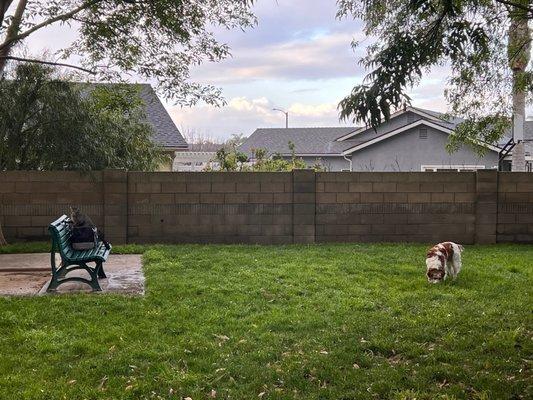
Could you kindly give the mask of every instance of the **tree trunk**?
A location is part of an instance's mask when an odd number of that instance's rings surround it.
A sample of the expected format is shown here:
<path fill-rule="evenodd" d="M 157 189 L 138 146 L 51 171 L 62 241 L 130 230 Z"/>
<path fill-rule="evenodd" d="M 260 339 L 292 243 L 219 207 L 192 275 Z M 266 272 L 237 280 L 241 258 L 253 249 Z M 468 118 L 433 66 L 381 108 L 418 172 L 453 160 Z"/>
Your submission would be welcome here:
<path fill-rule="evenodd" d="M 509 29 L 508 40 L 508 55 L 509 65 L 513 74 L 513 92 L 512 96 L 513 112 L 513 137 L 516 144 L 512 154 L 512 171 L 526 171 L 526 161 L 525 157 L 526 149 L 526 144 L 524 141 L 525 109 L 526 98 L 524 74 L 530 58 L 531 40 L 531 32 L 528 26 L 528 18 L 527 11 L 513 6 L 510 16 L 511 21 Z M 517 0 L 517 2 L 527 7 L 529 4 L 529 0 Z"/>
<path fill-rule="evenodd" d="M 1 48 L 0 49 L 0 75 L 2 74 L 5 68 L 7 61 L 4 57 L 8 56 L 12 48 L 15 43 L 11 41 L 16 37 L 19 32 L 23 14 L 25 10 L 27 4 L 27 0 L 19 0 L 18 4 L 12 19 L 6 33 L 6 36 L 4 42 L 0 44 Z"/>
<path fill-rule="evenodd" d="M 3 234 L 1 222 L 0 223 L 0 246 L 6 245 L 7 243 Z"/>

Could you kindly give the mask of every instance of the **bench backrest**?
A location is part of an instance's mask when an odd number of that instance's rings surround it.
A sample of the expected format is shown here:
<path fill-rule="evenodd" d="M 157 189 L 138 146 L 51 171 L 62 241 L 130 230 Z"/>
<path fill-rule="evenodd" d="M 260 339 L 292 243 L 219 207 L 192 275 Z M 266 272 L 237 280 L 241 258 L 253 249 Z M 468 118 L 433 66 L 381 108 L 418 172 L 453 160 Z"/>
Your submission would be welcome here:
<path fill-rule="evenodd" d="M 52 250 L 59 251 L 63 257 L 65 254 L 66 250 L 70 249 L 70 240 L 71 232 L 68 225 L 69 219 L 66 215 L 63 215 L 55 221 L 50 224 L 48 229 L 52 237 Z"/>

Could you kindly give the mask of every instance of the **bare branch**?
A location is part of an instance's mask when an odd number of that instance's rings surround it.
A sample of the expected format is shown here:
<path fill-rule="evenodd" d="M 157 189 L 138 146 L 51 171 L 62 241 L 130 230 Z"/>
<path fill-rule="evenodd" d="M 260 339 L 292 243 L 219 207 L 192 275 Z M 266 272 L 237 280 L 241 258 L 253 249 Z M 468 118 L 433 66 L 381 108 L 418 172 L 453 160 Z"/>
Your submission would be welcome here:
<path fill-rule="evenodd" d="M 0 59 L 11 60 L 23 62 L 26 62 L 42 64 L 57 66 L 61 66 L 75 69 L 94 75 L 96 74 L 96 71 L 91 70 L 70 64 L 55 62 L 33 59 L 24 58 L 11 56 L 0 56 Z"/>
<path fill-rule="evenodd" d="M 38 30 L 59 21 L 65 21 L 69 19 L 78 13 L 97 3 L 98 3 L 104 0 L 91 0 L 84 3 L 78 7 L 68 12 L 49 19 L 35 25 L 31 28 L 26 31 L 19 34 L 11 38 L 0 45 L 0 50 L 3 48 L 8 46 L 12 43 L 23 39 Z"/>

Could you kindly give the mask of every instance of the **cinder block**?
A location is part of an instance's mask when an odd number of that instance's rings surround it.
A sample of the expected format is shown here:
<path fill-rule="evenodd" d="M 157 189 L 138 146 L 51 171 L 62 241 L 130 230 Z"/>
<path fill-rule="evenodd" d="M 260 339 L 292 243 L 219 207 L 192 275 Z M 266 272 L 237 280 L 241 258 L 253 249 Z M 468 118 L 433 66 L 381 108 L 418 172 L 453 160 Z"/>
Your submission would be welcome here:
<path fill-rule="evenodd" d="M 325 234 L 327 235 L 331 235 L 335 236 L 340 235 L 347 235 L 348 233 L 349 225 L 329 225 L 325 226 Z"/>
<path fill-rule="evenodd" d="M 187 184 L 186 182 L 187 192 L 190 193 L 207 193 L 211 192 L 211 184 L 209 183 L 194 183 L 188 182 Z"/>
<path fill-rule="evenodd" d="M 249 196 L 249 202 L 252 203 L 256 204 L 267 203 L 273 203 L 273 194 L 269 193 L 250 193 Z"/>
<path fill-rule="evenodd" d="M 337 203 L 349 203 L 347 204 L 359 203 L 361 199 L 361 197 L 360 193 L 337 193 L 336 200 Z"/>
<path fill-rule="evenodd" d="M 315 193 L 315 188 L 316 190 L 315 183 L 313 182 L 300 182 L 296 181 L 294 182 L 293 183 L 293 193 Z"/>
<path fill-rule="evenodd" d="M 431 200 L 430 193 L 408 193 L 408 203 L 429 203 Z"/>
<path fill-rule="evenodd" d="M 293 197 L 295 203 L 315 203 L 315 193 L 295 193 L 294 192 Z"/>
<path fill-rule="evenodd" d="M 384 215 L 382 214 L 364 214 L 362 215 L 361 216 L 361 224 L 366 225 L 374 225 L 383 224 L 384 222 Z"/>
<path fill-rule="evenodd" d="M 334 193 L 317 193 L 316 196 L 316 202 L 319 203 L 335 203 L 336 201 L 337 195 Z"/>
<path fill-rule="evenodd" d="M 13 182 L 4 182 L 0 181 L 0 194 L 3 193 L 11 193 L 15 192 L 15 183 Z M 25 182 L 19 182 L 16 184 L 20 184 L 27 185 L 29 189 L 30 186 L 29 183 Z M 0 173 L 1 175 L 1 171 Z"/>
<path fill-rule="evenodd" d="M 476 193 L 471 192 L 473 193 L 454 193 L 454 202 L 459 203 L 471 203 L 476 201 Z"/>
<path fill-rule="evenodd" d="M 408 199 L 408 197 L 407 193 L 383 193 L 385 203 L 407 203 Z"/>
<path fill-rule="evenodd" d="M 380 203 L 384 201 L 384 197 L 383 193 L 361 193 L 361 200 L 360 198 L 361 203 Z"/>
<path fill-rule="evenodd" d="M 200 203 L 207 204 L 219 204 L 224 203 L 224 194 L 222 193 L 201 193 L 200 196 Z"/>
<path fill-rule="evenodd" d="M 173 204 L 174 200 L 174 195 L 172 194 L 166 193 L 168 194 L 150 194 L 150 203 L 153 204 Z"/>
<path fill-rule="evenodd" d="M 136 186 L 136 193 L 160 193 L 161 191 L 161 184 L 156 182 L 152 182 L 148 183 L 137 183 Z"/>
<path fill-rule="evenodd" d="M 231 193 L 235 192 L 236 188 L 236 184 L 234 183 L 227 182 L 225 183 L 212 183 L 212 187 L 211 192 L 214 193 Z"/>
<path fill-rule="evenodd" d="M 348 183 L 346 182 L 326 182 L 325 185 L 325 192 L 334 193 L 344 192 L 348 192 Z"/>
<path fill-rule="evenodd" d="M 396 192 L 396 183 L 391 182 L 387 182 L 379 183 L 381 182 L 377 182 L 372 184 L 372 188 L 373 192 L 377 192 L 381 193 L 386 192 Z"/>
<path fill-rule="evenodd" d="M 425 182 L 420 184 L 420 191 L 423 192 L 431 193 L 438 192 L 443 192 L 444 190 L 444 184 L 436 182 L 431 182 L 425 183 Z"/>
<path fill-rule="evenodd" d="M 315 222 L 315 215 L 313 214 L 297 214 L 292 217 L 294 226 L 307 225 L 313 225 Z M 288 217 L 287 220 L 289 220 Z"/>
<path fill-rule="evenodd" d="M 364 183 L 356 182 L 351 182 L 353 183 L 349 183 L 349 192 L 372 192 L 372 185 L 374 185 L 370 182 L 362 182 Z"/>
<path fill-rule="evenodd" d="M 310 235 L 304 236 L 295 235 L 293 241 L 293 243 L 298 244 L 310 244 L 315 243 L 315 237 L 314 235 Z"/>
<path fill-rule="evenodd" d="M 315 204 L 294 204 L 293 207 L 293 211 L 294 215 L 301 214 L 315 214 Z"/>
<path fill-rule="evenodd" d="M 273 202 L 277 204 L 287 204 L 292 203 L 292 193 L 274 193 L 273 196 Z"/>
<path fill-rule="evenodd" d="M 260 183 L 258 182 L 244 182 L 246 183 L 237 182 L 236 185 L 236 191 L 239 193 L 259 193 L 260 191 Z"/>
<path fill-rule="evenodd" d="M 138 193 L 128 194 L 128 200 L 129 204 L 135 205 L 140 204 L 149 204 L 150 202 L 150 194 L 148 193 L 144 193 L 136 194 Z"/>
<path fill-rule="evenodd" d="M 266 193 L 281 193 L 285 192 L 285 184 L 280 182 L 264 182 L 260 183 L 260 191 Z"/>
<path fill-rule="evenodd" d="M 405 182 L 400 182 L 398 183 L 397 184 L 397 191 L 400 192 L 419 192 L 420 190 L 420 183 L 416 182 L 411 182 L 403 183 Z M 408 176 L 405 177 L 408 179 Z"/>
<path fill-rule="evenodd" d="M 165 182 L 161 183 L 161 192 L 164 193 L 182 193 L 186 192 L 186 184 L 183 182 Z"/>
<path fill-rule="evenodd" d="M 452 193 L 431 193 L 431 202 L 434 203 L 453 203 L 454 201 L 454 194 Z"/>
<path fill-rule="evenodd" d="M 298 225 L 293 227 L 293 231 L 295 236 L 314 236 L 315 234 L 315 225 L 313 224 L 309 224 L 307 225 Z"/>
<path fill-rule="evenodd" d="M 248 194 L 244 193 L 226 193 L 224 197 L 224 202 L 227 204 L 244 204 L 248 203 Z"/>
<path fill-rule="evenodd" d="M 174 194 L 174 203 L 179 204 L 196 204 L 200 202 L 200 195 L 197 193 L 178 193 Z"/>

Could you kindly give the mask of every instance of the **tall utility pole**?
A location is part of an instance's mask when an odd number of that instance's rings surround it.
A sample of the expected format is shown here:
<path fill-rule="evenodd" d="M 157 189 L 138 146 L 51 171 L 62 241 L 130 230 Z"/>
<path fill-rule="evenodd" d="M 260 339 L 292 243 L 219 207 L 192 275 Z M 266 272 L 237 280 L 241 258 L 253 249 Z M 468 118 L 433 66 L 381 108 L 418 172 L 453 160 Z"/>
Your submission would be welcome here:
<path fill-rule="evenodd" d="M 273 111 L 278 111 L 283 113 L 284 115 L 285 113 L 286 124 L 285 128 L 288 129 L 289 125 L 289 115 L 288 111 L 287 111 L 280 109 L 274 108 Z"/>

